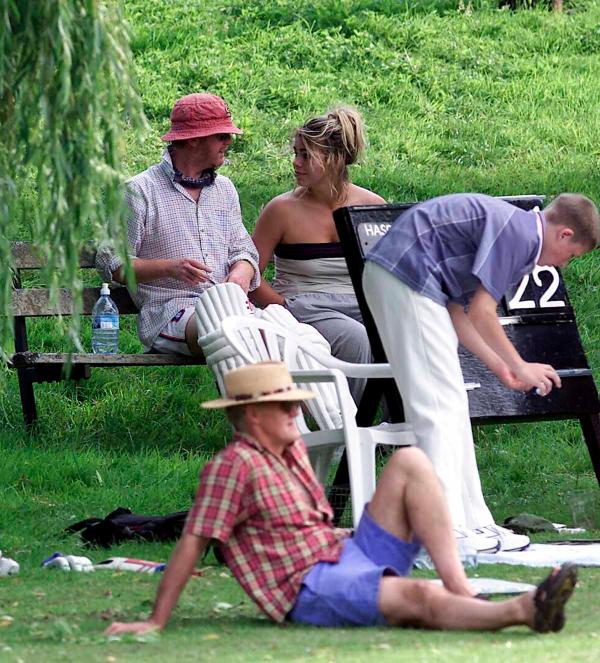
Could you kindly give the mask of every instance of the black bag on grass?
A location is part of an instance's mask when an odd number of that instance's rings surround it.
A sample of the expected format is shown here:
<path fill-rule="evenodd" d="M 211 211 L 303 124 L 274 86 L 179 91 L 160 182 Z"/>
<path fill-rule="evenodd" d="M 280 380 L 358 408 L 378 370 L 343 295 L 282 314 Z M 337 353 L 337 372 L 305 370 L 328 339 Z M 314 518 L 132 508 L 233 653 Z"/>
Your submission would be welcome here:
<path fill-rule="evenodd" d="M 152 516 L 133 514 L 131 510 L 119 507 L 104 518 L 89 518 L 76 523 L 66 528 L 65 531 L 71 533 L 79 533 L 85 544 L 89 546 L 100 546 L 109 549 L 112 545 L 131 540 L 156 541 L 169 541 L 176 540 L 181 534 L 187 515 L 187 511 L 179 512 L 162 516 Z"/>

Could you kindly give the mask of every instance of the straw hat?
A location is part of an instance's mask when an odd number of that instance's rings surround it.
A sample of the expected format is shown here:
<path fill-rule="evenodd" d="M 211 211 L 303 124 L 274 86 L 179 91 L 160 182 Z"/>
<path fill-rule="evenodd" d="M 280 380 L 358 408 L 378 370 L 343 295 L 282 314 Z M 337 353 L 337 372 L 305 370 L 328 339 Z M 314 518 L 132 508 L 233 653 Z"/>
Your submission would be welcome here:
<path fill-rule="evenodd" d="M 229 407 L 254 403 L 308 400 L 314 398 L 315 394 L 307 390 L 295 388 L 286 365 L 280 362 L 260 362 L 229 371 L 224 377 L 224 381 L 227 397 L 202 403 L 201 406 L 208 409 Z"/>
<path fill-rule="evenodd" d="M 233 124 L 228 106 L 220 97 L 207 93 L 195 93 L 180 98 L 173 107 L 170 118 L 171 122 L 170 130 L 162 136 L 162 141 L 172 141 L 203 137 L 220 133 L 235 134 L 242 134 L 241 130 Z"/>

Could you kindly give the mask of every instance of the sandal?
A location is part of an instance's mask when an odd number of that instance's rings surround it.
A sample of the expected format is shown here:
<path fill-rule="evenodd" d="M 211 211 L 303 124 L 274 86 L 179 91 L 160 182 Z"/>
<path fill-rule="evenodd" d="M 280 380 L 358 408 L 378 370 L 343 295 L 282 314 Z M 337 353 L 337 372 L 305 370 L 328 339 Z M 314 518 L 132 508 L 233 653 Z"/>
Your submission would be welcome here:
<path fill-rule="evenodd" d="M 538 586 L 534 596 L 534 604 L 535 612 L 533 629 L 539 633 L 556 632 L 561 630 L 564 626 L 565 622 L 564 607 L 571 595 L 576 585 L 577 579 L 577 565 L 570 563 L 565 563 L 560 568 L 556 567 L 546 579 Z"/>

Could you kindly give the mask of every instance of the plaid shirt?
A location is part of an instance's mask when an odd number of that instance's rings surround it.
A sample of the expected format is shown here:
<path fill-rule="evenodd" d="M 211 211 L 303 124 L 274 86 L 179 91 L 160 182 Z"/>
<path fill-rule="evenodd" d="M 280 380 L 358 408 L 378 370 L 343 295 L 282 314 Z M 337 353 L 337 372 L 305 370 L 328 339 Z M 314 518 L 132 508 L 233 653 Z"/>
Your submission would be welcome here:
<path fill-rule="evenodd" d="M 279 458 L 248 436 L 236 432 L 231 443 L 206 465 L 201 474 L 198 492 L 186 523 L 185 532 L 223 542 L 223 554 L 231 571 L 247 593 L 269 617 L 276 621 L 283 621 L 297 599 L 303 577 L 318 561 L 338 562 L 347 532 L 333 527 L 331 509 L 309 463 L 305 445 L 300 439 L 291 444 Z"/>
<path fill-rule="evenodd" d="M 242 221 L 238 196 L 234 185 L 227 177 L 217 174 L 214 184 L 202 189 L 198 202 L 194 201 L 182 186 L 173 182 L 174 171 L 169 153 L 165 151 L 162 161 L 130 179 L 127 184 L 126 200 L 131 211 L 128 223 L 128 240 L 133 258 L 153 259 L 192 258 L 202 262 L 213 268 L 209 281 L 190 286 L 172 278 L 161 278 L 137 286 L 137 292 L 131 292 L 132 298 L 140 310 L 138 318 L 138 333 L 144 346 L 149 349 L 160 332 L 179 310 L 194 305 L 196 298 L 211 285 L 224 282 L 233 264 L 244 259 L 253 265 L 255 272 L 250 289 L 256 288 L 260 281 L 257 251 Z M 109 247 L 102 247 L 98 252 L 96 265 L 105 281 L 112 281 L 112 272 L 124 263 Z"/>

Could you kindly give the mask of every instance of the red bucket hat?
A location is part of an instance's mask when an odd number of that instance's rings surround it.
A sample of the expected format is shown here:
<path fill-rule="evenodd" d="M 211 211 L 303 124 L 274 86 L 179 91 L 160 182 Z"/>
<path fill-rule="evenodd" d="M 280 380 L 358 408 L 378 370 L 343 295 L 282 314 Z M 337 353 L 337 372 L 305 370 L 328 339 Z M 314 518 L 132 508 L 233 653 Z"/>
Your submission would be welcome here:
<path fill-rule="evenodd" d="M 176 101 L 171 113 L 171 126 L 169 131 L 161 137 L 163 141 L 172 141 L 203 137 L 220 133 L 242 134 L 241 130 L 232 123 L 231 114 L 227 105 L 220 97 L 207 93 L 195 93 L 183 97 Z"/>

